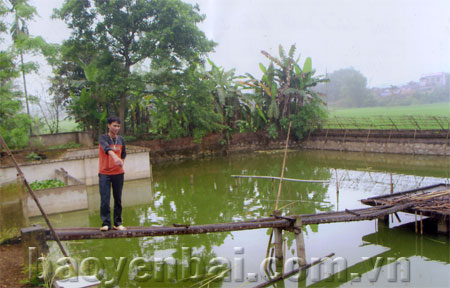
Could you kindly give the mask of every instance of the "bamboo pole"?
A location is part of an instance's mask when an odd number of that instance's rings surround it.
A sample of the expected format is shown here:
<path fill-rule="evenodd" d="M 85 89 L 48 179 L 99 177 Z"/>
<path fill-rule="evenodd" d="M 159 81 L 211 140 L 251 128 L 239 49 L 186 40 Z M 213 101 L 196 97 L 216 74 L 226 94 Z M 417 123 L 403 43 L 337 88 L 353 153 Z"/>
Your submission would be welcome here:
<path fill-rule="evenodd" d="M 286 259 L 286 254 L 287 246 L 286 248 L 287 243 L 287 239 L 285 237 L 283 240 L 283 259 Z M 284 265 L 285 267 L 284 262 L 281 268 L 282 268 L 282 273 L 283 275 L 285 271 L 284 270 Z"/>
<path fill-rule="evenodd" d="M 337 169 L 335 168 L 334 167 L 335 173 L 336 182 L 335 180 L 336 184 L 336 193 L 339 193 L 339 185 L 338 178 Z"/>
<path fill-rule="evenodd" d="M 269 176 L 249 175 L 231 175 L 231 177 L 236 178 L 246 178 L 265 179 L 277 180 L 290 181 L 297 182 L 316 183 L 329 183 L 329 180 L 305 180 L 301 179 L 285 178 L 277 177 L 273 176 Z"/>
<path fill-rule="evenodd" d="M 322 258 L 304 266 L 282 275 L 269 280 L 269 281 L 260 284 L 256 286 L 253 287 L 256 288 L 261 288 L 266 287 L 272 284 L 281 280 L 286 279 L 300 272 L 301 271 L 308 269 L 313 266 L 322 262 L 329 258 L 333 257 L 336 254 L 332 253 Z"/>
<path fill-rule="evenodd" d="M 421 226 L 420 224 L 421 231 L 420 232 L 422 236 L 423 234 L 423 214 L 424 213 L 420 212 L 420 220 Z"/>
<path fill-rule="evenodd" d="M 287 151 L 291 126 L 292 122 L 290 122 L 289 125 L 287 137 L 285 147 L 284 160 L 283 158 L 282 170 L 280 180 L 279 188 L 275 206 L 274 215 L 279 215 L 278 206 L 280 196 L 281 192 L 282 182 L 283 180 L 286 161 L 287 155 Z M 280 258 L 280 256 L 282 260 L 282 252 L 279 246 L 279 245 L 283 245 L 279 243 L 282 236 L 282 229 L 275 229 L 275 232 L 273 229 L 271 232 L 271 238 L 273 233 L 275 233 L 275 252 L 276 258 Z M 269 244 L 270 246 L 270 241 Z"/>
<path fill-rule="evenodd" d="M 54 239 L 57 243 L 62 253 L 65 257 L 68 257 L 68 255 L 62 244 L 51 223 L 41 205 L 34 192 L 28 183 L 26 179 L 15 158 L 9 149 L 9 148 L 1 135 L 0 136 L 0 140 L 1 144 L 13 162 L 15 166 L 18 173 L 18 176 L 22 178 L 25 185 L 29 193 L 35 202 L 37 206 L 44 218 L 46 223 L 48 226 Z"/>
<path fill-rule="evenodd" d="M 277 199 L 275 207 L 275 210 L 278 210 L 278 206 L 279 200 L 281 194 L 282 184 L 284 176 L 285 166 L 286 164 L 287 152 L 289 141 L 290 131 L 292 122 L 290 122 L 289 125 L 287 137 L 285 146 L 285 150 L 283 162 L 281 174 L 279 186 L 278 192 Z"/>

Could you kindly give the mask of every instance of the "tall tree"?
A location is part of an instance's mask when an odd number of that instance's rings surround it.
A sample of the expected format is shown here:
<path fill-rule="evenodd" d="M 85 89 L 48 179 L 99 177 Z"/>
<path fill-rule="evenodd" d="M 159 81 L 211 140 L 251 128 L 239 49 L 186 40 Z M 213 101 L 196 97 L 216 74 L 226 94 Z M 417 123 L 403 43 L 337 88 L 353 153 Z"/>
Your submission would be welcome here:
<path fill-rule="evenodd" d="M 156 84 L 152 85 L 148 100 L 151 113 L 151 122 L 153 132 L 162 138 L 171 139 L 181 137 L 193 136 L 198 141 L 208 133 L 213 132 L 219 132 L 225 127 L 222 123 L 222 115 L 216 111 L 215 106 L 214 96 L 211 92 L 215 87 L 213 82 L 206 79 L 205 74 L 194 64 L 179 72 L 167 71 L 154 71 L 146 76 L 151 78 L 151 82 Z"/>
<path fill-rule="evenodd" d="M 24 50 L 27 50 L 27 46 L 29 45 L 29 38 L 30 38 L 28 29 L 27 22 L 33 19 L 36 14 L 36 9 L 29 4 L 27 0 L 8 0 L 8 5 L 6 6 L 9 13 L 13 14 L 14 19 L 12 24 L 10 28 L 10 32 L 13 40 L 15 49 L 19 55 L 20 61 L 20 68 L 22 75 L 24 98 L 25 96 L 26 107 L 27 113 L 31 119 L 29 104 L 29 97 L 27 89 L 26 74 L 31 69 L 35 69 L 33 63 L 28 63 L 27 67 L 24 58 Z M 32 134 L 32 127 L 30 123 L 30 134 Z"/>
<path fill-rule="evenodd" d="M 75 62 L 82 58 L 87 65 L 95 53 L 108 53 L 120 68 L 117 95 L 112 95 L 110 101 L 116 102 L 123 129 L 126 127 L 125 122 L 132 83 L 132 66 L 142 61 L 150 60 L 152 67 L 168 66 L 176 71 L 196 62 L 201 62 L 204 55 L 213 49 L 214 43 L 206 39 L 204 33 L 195 26 L 205 18 L 198 13 L 198 6 L 194 7 L 179 0 L 119 0 L 115 1 L 101 0 L 86 0 L 82 1 L 74 0 L 66 0 L 61 9 L 56 11 L 56 16 L 64 20 L 72 30 L 72 35 L 70 39 L 64 42 L 66 60 Z"/>
<path fill-rule="evenodd" d="M 23 111 L 22 101 L 20 101 L 21 93 L 14 84 L 14 80 L 19 76 L 19 71 L 13 61 L 14 55 L 6 51 L 0 51 L 0 67 L 2 67 L 0 74 L 0 133 L 11 148 L 20 148 L 25 147 L 28 143 L 28 135 L 27 130 L 31 122 L 29 116 L 21 111 Z"/>
<path fill-rule="evenodd" d="M 371 96 L 367 87 L 367 79 L 361 72 L 352 68 L 346 68 L 337 70 L 327 75 L 330 80 L 330 82 L 325 85 L 321 85 L 317 87 L 317 91 L 326 94 L 326 99 L 329 106 L 348 107 L 359 107 L 366 106 L 370 101 Z"/>

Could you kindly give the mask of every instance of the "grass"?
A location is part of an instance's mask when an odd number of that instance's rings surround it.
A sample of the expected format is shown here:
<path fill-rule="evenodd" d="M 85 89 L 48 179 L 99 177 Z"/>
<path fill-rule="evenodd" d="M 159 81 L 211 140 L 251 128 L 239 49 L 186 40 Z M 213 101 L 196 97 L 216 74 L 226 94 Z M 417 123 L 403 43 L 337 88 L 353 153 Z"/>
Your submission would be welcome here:
<path fill-rule="evenodd" d="M 351 108 L 349 109 L 329 109 L 329 117 L 357 117 L 380 116 L 446 116 L 450 116 L 450 102 L 444 102 L 442 103 L 438 103 L 418 105 L 404 106 L 382 107 Z"/>
<path fill-rule="evenodd" d="M 414 129 L 418 130 L 429 129 L 449 129 L 450 125 L 450 102 L 405 106 L 383 107 L 374 107 L 330 110 L 328 119 L 323 122 L 322 127 L 328 129 Z"/>

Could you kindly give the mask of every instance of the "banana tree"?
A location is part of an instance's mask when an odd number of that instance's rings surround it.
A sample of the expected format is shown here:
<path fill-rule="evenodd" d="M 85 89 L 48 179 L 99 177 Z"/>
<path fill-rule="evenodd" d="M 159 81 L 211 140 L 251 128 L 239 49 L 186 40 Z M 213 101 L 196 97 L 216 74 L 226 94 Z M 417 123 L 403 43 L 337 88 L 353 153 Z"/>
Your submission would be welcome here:
<path fill-rule="evenodd" d="M 214 102 L 216 111 L 222 115 L 223 120 L 223 124 L 231 129 L 235 129 L 239 120 L 247 120 L 247 115 L 250 115 L 251 105 L 246 97 L 242 93 L 240 87 L 235 80 L 243 78 L 243 76 L 235 76 L 235 68 L 227 71 L 223 68 L 218 66 L 212 61 L 208 59 L 208 61 L 212 69 L 208 71 L 203 70 L 203 72 L 212 83 L 212 93 L 214 96 Z"/>
<path fill-rule="evenodd" d="M 318 93 L 311 89 L 318 84 L 328 80 L 323 76 L 314 76 L 315 71 L 312 67 L 312 61 L 310 57 L 306 58 L 302 68 L 299 64 L 300 56 L 295 60 L 294 58 L 295 50 L 295 45 L 291 45 L 288 55 L 280 44 L 279 49 L 279 57 L 275 57 L 265 51 L 260 52 L 271 61 L 267 69 L 263 64 L 259 64 L 261 70 L 263 74 L 260 80 L 247 73 L 248 80 L 242 82 L 242 84 L 254 90 L 257 97 L 257 102 L 262 109 L 264 116 L 269 119 L 272 124 L 276 124 L 279 129 L 284 119 L 288 119 L 301 113 L 304 106 L 313 102 L 318 103 L 322 103 Z"/>

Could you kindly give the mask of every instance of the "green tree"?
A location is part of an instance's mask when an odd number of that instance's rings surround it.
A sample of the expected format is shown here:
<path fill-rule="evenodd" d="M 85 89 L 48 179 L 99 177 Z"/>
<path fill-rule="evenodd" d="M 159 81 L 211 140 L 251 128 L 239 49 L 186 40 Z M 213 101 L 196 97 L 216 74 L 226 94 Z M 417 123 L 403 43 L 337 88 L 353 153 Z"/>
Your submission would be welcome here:
<path fill-rule="evenodd" d="M 318 86 L 317 91 L 326 94 L 326 99 L 329 106 L 342 107 L 360 107 L 367 106 L 373 102 L 374 100 L 367 87 L 367 78 L 360 72 L 352 68 L 345 68 L 333 72 L 327 76 L 331 81 L 327 84 Z"/>
<path fill-rule="evenodd" d="M 113 82 L 118 84 L 114 92 L 110 92 L 109 102 L 117 103 L 117 111 L 125 127 L 129 106 L 128 99 L 136 94 L 131 90 L 134 85 L 132 68 L 135 64 L 147 60 L 151 60 L 151 66 L 157 69 L 161 67 L 169 67 L 173 70 L 180 70 L 194 63 L 201 62 L 203 56 L 208 52 L 212 51 L 214 43 L 206 39 L 204 33 L 195 26 L 205 18 L 198 14 L 198 6 L 194 7 L 179 0 L 130 0 L 110 1 L 102 0 L 88 1 L 66 0 L 62 8 L 56 11 L 56 16 L 64 20 L 73 31 L 70 39 L 64 42 L 64 61 L 76 61 L 81 58 L 85 63 L 89 63 L 95 52 L 111 55 L 113 65 L 120 68 L 120 72 L 115 75 L 117 79 Z"/>
<path fill-rule="evenodd" d="M 22 103 L 20 99 L 22 95 L 18 89 L 14 85 L 14 81 L 19 75 L 19 71 L 13 61 L 14 55 L 5 51 L 0 51 L 0 67 L 3 67 L 0 71 L 0 133 L 10 148 L 22 148 L 28 145 L 28 140 L 29 138 L 27 130 L 31 123 L 30 118 L 27 114 L 22 112 L 23 108 Z"/>
<path fill-rule="evenodd" d="M 8 0 L 3 2 L 4 3 L 2 13 L 4 16 L 10 13 L 13 19 L 9 31 L 13 41 L 12 50 L 19 59 L 19 65 L 22 76 L 23 93 L 25 100 L 27 113 L 31 118 L 30 111 L 30 102 L 32 97 L 28 94 L 27 87 L 26 75 L 31 72 L 37 72 L 39 65 L 35 62 L 25 62 L 24 57 L 27 53 L 35 54 L 49 50 L 48 45 L 40 36 L 33 37 L 29 34 L 27 22 L 33 19 L 37 12 L 35 8 L 27 2 L 29 0 Z M 32 127 L 30 123 L 30 134 L 32 134 Z"/>
<path fill-rule="evenodd" d="M 31 20 L 36 13 L 35 8 L 27 3 L 27 0 L 9 0 L 10 7 L 9 11 L 14 14 L 14 20 L 12 26 L 11 24 L 10 32 L 16 48 L 20 57 L 20 68 L 22 74 L 24 94 L 26 103 L 27 114 L 31 117 L 30 113 L 29 104 L 29 99 L 27 90 L 26 79 L 26 74 L 31 69 L 35 68 L 29 65 L 26 68 L 24 61 L 24 47 L 26 43 L 29 38 L 29 34 L 27 25 L 26 21 Z M 30 124 L 30 134 L 32 134 L 32 127 Z"/>
<path fill-rule="evenodd" d="M 147 99 L 151 114 L 152 132 L 162 138 L 169 139 L 192 136 L 198 141 L 210 132 L 221 132 L 225 127 L 222 123 L 222 118 L 220 113 L 215 110 L 214 96 L 211 92 L 214 88 L 214 83 L 206 79 L 205 75 L 198 67 L 198 65 L 192 65 L 183 71 L 175 72 L 166 70 L 153 71 L 147 75 L 149 83 L 159 83 L 153 85 L 150 90 Z"/>
<path fill-rule="evenodd" d="M 288 123 L 294 121 L 293 130 L 295 134 L 298 138 L 303 137 L 303 134 L 316 126 L 319 118 L 323 116 L 323 102 L 317 92 L 312 89 L 318 84 L 328 80 L 323 76 L 314 76 L 315 72 L 312 68 L 312 61 L 310 57 L 306 58 L 302 68 L 298 63 L 300 59 L 294 60 L 295 49 L 295 45 L 292 45 L 288 53 L 286 53 L 281 45 L 279 47 L 279 58 L 275 57 L 264 51 L 260 52 L 272 62 L 266 67 L 262 64 L 259 65 L 261 70 L 264 74 L 260 80 L 247 73 L 248 79 L 244 84 L 254 89 L 256 98 L 256 106 L 262 108 L 256 111 L 266 123 L 266 128 L 270 135 L 275 138 L 278 134 L 277 132 L 281 129 L 287 131 Z"/>
<path fill-rule="evenodd" d="M 222 115 L 222 122 L 225 127 L 227 127 L 229 132 L 235 132 L 244 129 L 245 123 L 249 121 L 249 116 L 251 112 L 251 104 L 248 98 L 243 95 L 241 89 L 241 85 L 235 80 L 243 78 L 243 76 L 235 76 L 235 68 L 227 71 L 223 68 L 218 66 L 210 60 L 207 60 L 212 68 L 208 71 L 203 71 L 207 79 L 212 82 L 213 88 L 210 92 L 212 93 L 214 97 L 215 111 L 221 115 Z"/>
<path fill-rule="evenodd" d="M 31 123 L 29 115 L 23 112 L 22 97 L 22 93 L 15 84 L 15 80 L 20 76 L 20 70 L 15 63 L 15 59 L 16 55 L 14 49 L 0 50 L 0 133 L 11 148 L 22 148 L 27 145 L 29 136 L 27 130 L 30 127 Z M 9 32 L 10 24 L 6 22 L 7 18 L 7 15 L 11 13 L 11 9 L 10 2 L 0 1 L 0 42 L 3 42 L 3 34 Z"/>

